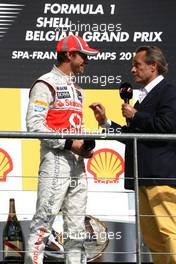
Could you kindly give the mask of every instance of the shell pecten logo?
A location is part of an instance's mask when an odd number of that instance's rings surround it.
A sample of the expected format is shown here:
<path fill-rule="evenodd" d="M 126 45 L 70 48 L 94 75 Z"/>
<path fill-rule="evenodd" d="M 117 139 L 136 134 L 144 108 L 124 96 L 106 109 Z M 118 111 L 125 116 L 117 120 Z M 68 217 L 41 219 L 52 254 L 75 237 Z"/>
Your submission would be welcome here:
<path fill-rule="evenodd" d="M 6 181 L 6 177 L 9 172 L 13 169 L 13 165 L 12 160 L 8 153 L 4 150 L 0 148 L 0 181 Z"/>
<path fill-rule="evenodd" d="M 115 151 L 111 149 L 105 148 L 98 150 L 94 152 L 94 154 L 92 158 L 88 160 L 87 167 L 88 172 L 92 174 L 94 176 L 95 182 L 102 183 L 117 183 L 119 179 L 119 177 L 124 171 L 124 163 L 123 159 L 120 154 Z"/>

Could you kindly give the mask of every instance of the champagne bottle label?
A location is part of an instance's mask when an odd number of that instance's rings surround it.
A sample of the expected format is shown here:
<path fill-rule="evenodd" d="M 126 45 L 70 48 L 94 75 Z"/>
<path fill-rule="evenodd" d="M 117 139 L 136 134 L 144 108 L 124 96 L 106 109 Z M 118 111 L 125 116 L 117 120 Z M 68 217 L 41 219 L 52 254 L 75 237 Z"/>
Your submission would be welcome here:
<path fill-rule="evenodd" d="M 4 244 L 4 256 L 7 257 L 21 257 L 23 253 L 24 252 L 19 252 L 23 250 L 23 243 L 20 241 L 5 241 Z"/>

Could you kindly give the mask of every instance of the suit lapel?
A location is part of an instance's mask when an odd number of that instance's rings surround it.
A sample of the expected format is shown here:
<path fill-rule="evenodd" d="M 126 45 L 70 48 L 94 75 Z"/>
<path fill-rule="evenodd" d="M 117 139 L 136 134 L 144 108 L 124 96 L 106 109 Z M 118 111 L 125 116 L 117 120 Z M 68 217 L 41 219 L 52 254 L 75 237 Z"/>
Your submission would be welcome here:
<path fill-rule="evenodd" d="M 134 103 L 134 108 L 137 110 L 139 110 L 140 106 L 140 104 L 138 100 L 137 100 L 135 104 Z"/>

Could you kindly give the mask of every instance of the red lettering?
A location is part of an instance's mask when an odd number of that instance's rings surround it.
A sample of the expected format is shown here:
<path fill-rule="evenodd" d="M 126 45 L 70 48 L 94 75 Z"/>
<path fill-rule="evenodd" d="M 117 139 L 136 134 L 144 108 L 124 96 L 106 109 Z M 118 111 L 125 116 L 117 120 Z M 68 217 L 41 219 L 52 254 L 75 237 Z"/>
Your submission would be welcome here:
<path fill-rule="evenodd" d="M 38 257 L 39 249 L 39 245 L 42 241 L 43 237 L 45 233 L 45 229 L 41 228 L 43 229 L 40 229 L 39 235 L 36 241 L 34 249 L 34 254 L 33 258 L 34 264 L 38 264 Z"/>

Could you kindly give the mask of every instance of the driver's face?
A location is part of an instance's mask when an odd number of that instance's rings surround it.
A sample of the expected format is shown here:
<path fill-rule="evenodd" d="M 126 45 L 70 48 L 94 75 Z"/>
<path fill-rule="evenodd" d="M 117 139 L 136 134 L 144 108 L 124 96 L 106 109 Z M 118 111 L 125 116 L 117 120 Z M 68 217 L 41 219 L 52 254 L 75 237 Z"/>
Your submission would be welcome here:
<path fill-rule="evenodd" d="M 81 73 L 79 74 L 83 74 L 85 70 L 85 65 L 87 64 L 88 60 L 87 55 L 79 52 L 72 52 L 70 56 L 70 60 L 71 66 L 72 71 L 75 75 Z"/>

